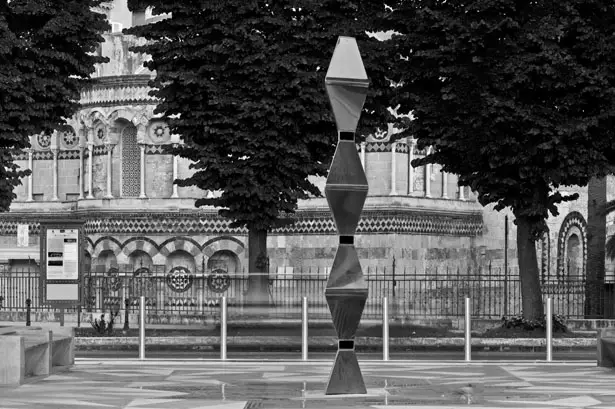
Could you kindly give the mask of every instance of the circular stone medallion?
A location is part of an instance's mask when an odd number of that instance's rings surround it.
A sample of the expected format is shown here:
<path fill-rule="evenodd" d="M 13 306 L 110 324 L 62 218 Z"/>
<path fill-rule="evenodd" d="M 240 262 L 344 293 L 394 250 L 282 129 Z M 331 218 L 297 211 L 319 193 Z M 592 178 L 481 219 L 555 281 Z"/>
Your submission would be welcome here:
<path fill-rule="evenodd" d="M 166 277 L 167 286 L 172 290 L 179 293 L 184 292 L 191 288 L 194 281 L 194 277 L 192 273 L 188 268 L 181 266 L 176 266 L 169 271 Z"/>
<path fill-rule="evenodd" d="M 208 275 L 207 280 L 207 285 L 209 289 L 216 293 L 222 293 L 226 291 L 230 286 L 231 282 L 229 274 L 225 270 L 219 269 L 215 269 Z"/>

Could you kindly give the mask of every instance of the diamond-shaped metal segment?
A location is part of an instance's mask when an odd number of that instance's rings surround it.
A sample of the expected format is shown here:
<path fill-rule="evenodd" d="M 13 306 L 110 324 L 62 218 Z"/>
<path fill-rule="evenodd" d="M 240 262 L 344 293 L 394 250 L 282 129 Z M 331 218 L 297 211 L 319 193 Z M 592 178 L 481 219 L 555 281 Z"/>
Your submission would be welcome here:
<path fill-rule="evenodd" d="M 368 88 L 369 82 L 356 40 L 352 37 L 340 36 L 335 47 L 325 79 L 325 84 L 353 84 L 361 87 Z"/>
<path fill-rule="evenodd" d="M 333 368 L 326 389 L 325 395 L 346 394 L 367 394 L 365 385 L 355 352 L 354 350 L 338 350 Z"/>
<path fill-rule="evenodd" d="M 336 123 L 337 131 L 355 132 L 360 118 L 361 113 L 367 94 L 367 88 L 345 85 L 326 85 L 326 89 L 334 116 Z"/>
<path fill-rule="evenodd" d="M 368 294 L 368 290 L 354 290 L 350 289 L 344 290 L 335 290 L 325 289 L 325 297 L 331 313 L 333 324 L 339 339 L 353 339 L 356 333 L 366 302 Z"/>
<path fill-rule="evenodd" d="M 367 189 L 357 190 L 337 189 L 330 187 L 325 187 L 325 194 L 339 235 L 351 236 L 355 234 L 364 204 L 368 193 Z"/>
<path fill-rule="evenodd" d="M 366 176 L 357 151 L 356 144 L 352 141 L 339 141 L 336 148 L 331 164 L 326 182 L 326 186 L 340 185 L 352 188 L 352 186 L 368 188 Z"/>
<path fill-rule="evenodd" d="M 336 290 L 368 290 L 368 284 L 364 277 L 356 249 L 353 244 L 340 244 L 336 252 L 333 263 L 326 286 L 326 289 L 331 291 Z"/>
<path fill-rule="evenodd" d="M 367 92 L 369 82 L 355 38 L 340 36 L 338 40 L 325 79 L 325 84 L 336 122 L 338 131 L 352 132 L 356 130 Z"/>

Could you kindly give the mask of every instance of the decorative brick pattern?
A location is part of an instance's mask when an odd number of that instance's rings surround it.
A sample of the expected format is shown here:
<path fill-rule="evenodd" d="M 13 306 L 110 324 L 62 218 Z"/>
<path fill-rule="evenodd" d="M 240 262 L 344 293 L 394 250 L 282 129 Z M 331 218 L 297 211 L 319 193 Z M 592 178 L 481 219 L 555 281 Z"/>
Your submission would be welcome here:
<path fill-rule="evenodd" d="M 71 160 L 76 159 L 78 160 L 80 156 L 80 151 L 78 150 L 60 150 L 58 154 L 58 160 Z"/>
<path fill-rule="evenodd" d="M 149 144 L 151 145 L 146 145 L 145 149 L 145 153 L 151 155 L 163 155 L 168 153 L 164 151 L 165 144 Z"/>
<path fill-rule="evenodd" d="M 102 156 L 107 154 L 107 150 L 106 146 L 102 145 L 97 145 L 93 147 L 93 156 Z"/>
<path fill-rule="evenodd" d="M 247 229 L 229 228 L 230 221 L 221 218 L 214 213 L 198 213 L 181 215 L 160 213 L 116 214 L 111 215 L 81 214 L 76 213 L 72 216 L 85 218 L 85 234 L 155 234 L 159 233 L 176 234 L 247 234 Z M 356 233 L 370 234 L 410 233 L 419 234 L 462 236 L 476 236 L 482 234 L 482 214 L 450 214 L 408 211 L 384 211 L 364 211 Z M 295 216 L 296 220 L 294 225 L 272 230 L 274 234 L 302 235 L 311 234 L 334 234 L 337 230 L 329 212 L 300 212 Z M 16 220 L 9 214 L 0 216 L 0 235 L 16 234 Z M 26 216 L 31 222 L 34 217 Z M 42 215 L 39 217 L 48 217 L 51 215 Z"/>
<path fill-rule="evenodd" d="M 140 177 L 141 173 L 140 164 L 140 150 L 137 144 L 137 130 L 135 126 L 129 124 L 122 133 L 122 195 L 125 197 L 138 197 L 140 193 Z"/>
<path fill-rule="evenodd" d="M 34 152 L 33 153 L 33 160 L 52 160 L 53 158 L 53 153 L 50 151 L 36 151 Z"/>

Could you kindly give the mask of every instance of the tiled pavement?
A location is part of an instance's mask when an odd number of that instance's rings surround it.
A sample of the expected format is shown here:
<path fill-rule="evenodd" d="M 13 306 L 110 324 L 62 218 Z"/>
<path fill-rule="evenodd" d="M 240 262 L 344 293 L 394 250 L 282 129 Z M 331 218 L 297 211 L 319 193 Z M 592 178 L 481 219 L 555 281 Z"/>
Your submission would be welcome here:
<path fill-rule="evenodd" d="M 20 387 L 0 387 L 0 408 L 132 408 L 215 409 L 320 408 L 411 408 L 450 409 L 468 405 L 478 408 L 537 408 L 544 409 L 567 408 L 615 408 L 615 370 L 596 367 L 595 362 L 555 363 L 499 362 L 466 362 L 392 361 L 386 362 L 364 361 L 360 363 L 368 391 L 367 395 L 325 396 L 324 390 L 332 364 L 328 361 L 245 362 L 195 361 L 79 360 L 70 370 L 44 378 L 33 379 Z"/>

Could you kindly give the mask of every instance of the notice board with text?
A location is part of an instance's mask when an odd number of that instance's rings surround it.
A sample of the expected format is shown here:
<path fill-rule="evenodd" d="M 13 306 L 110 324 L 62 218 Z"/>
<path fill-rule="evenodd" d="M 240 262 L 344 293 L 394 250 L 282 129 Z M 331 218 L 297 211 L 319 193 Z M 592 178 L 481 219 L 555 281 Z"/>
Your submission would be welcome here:
<path fill-rule="evenodd" d="M 40 240 L 41 254 L 41 272 L 40 295 L 42 304 L 64 308 L 81 304 L 81 285 L 83 265 L 84 237 L 83 221 L 64 220 L 63 221 L 41 222 L 41 236 Z"/>

